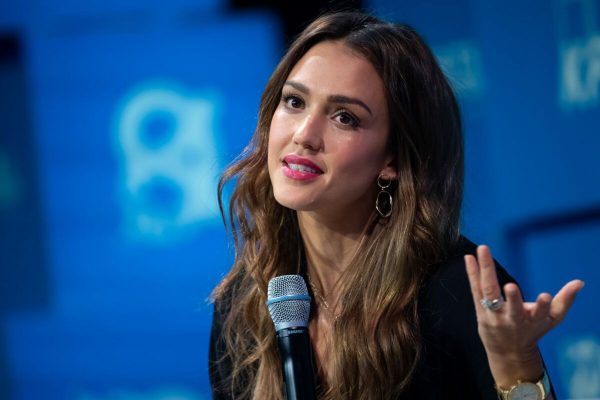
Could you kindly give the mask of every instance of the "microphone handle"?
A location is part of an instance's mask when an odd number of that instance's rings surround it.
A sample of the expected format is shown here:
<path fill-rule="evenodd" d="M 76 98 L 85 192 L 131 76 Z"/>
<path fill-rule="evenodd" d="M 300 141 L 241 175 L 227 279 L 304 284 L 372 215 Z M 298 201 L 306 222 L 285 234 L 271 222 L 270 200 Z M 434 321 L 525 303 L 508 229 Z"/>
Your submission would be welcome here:
<path fill-rule="evenodd" d="M 307 328 L 303 327 L 282 329 L 277 332 L 278 343 L 283 370 L 283 376 L 286 389 L 287 400 L 316 400 L 316 393 L 313 363 L 311 349 L 310 340 Z"/>

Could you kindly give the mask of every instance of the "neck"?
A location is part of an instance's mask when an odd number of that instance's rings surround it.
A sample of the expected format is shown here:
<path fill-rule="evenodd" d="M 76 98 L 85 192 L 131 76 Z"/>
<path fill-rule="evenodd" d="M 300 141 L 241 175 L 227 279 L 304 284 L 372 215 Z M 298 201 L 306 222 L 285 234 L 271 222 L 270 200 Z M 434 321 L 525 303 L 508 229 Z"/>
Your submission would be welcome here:
<path fill-rule="evenodd" d="M 338 291 L 340 278 L 354 257 L 358 246 L 363 235 L 369 218 L 356 219 L 349 216 L 334 221 L 325 219 L 313 212 L 298 211 L 297 215 L 300 230 L 304 244 L 306 254 L 308 274 L 312 282 L 329 305 L 334 308 L 339 294 Z"/>

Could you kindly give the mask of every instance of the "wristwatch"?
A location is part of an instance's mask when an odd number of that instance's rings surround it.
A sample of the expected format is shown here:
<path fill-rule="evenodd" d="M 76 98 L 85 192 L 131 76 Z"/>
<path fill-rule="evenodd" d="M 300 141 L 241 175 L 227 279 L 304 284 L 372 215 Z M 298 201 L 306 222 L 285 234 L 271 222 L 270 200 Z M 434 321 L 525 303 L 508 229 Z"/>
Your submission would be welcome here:
<path fill-rule="evenodd" d="M 550 384 L 546 370 L 544 369 L 543 375 L 536 383 L 518 381 L 518 383 L 507 389 L 503 389 L 499 387 L 496 387 L 498 394 L 499 400 L 545 400 L 551 391 Z"/>

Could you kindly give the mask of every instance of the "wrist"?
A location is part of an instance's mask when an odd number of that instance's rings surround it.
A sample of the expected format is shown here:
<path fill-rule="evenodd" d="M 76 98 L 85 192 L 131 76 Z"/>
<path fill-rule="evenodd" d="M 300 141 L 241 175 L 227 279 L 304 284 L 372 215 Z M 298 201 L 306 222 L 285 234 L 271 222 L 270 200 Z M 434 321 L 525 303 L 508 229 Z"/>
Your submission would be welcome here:
<path fill-rule="evenodd" d="M 510 388 L 518 382 L 537 382 L 544 373 L 544 368 L 541 356 L 536 349 L 535 353 L 526 355 L 521 354 L 517 355 L 512 355 L 508 354 L 500 355 L 488 354 L 488 360 L 492 374 L 497 386 L 501 388 Z"/>

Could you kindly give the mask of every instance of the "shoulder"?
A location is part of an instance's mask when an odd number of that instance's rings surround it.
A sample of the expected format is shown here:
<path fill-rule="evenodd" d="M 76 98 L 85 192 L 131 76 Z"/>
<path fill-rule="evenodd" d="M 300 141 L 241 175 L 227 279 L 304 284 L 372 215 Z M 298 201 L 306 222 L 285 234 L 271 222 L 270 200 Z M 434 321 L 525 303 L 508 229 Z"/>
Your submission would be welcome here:
<path fill-rule="evenodd" d="M 209 346 L 208 369 L 212 392 L 213 399 L 223 399 L 227 398 L 225 395 L 226 380 L 230 373 L 231 369 L 231 361 L 227 355 L 226 345 L 223 339 L 222 332 L 223 322 L 226 317 L 227 312 L 224 308 L 223 300 L 217 297 L 213 305 L 213 316 L 209 342 Z"/>
<path fill-rule="evenodd" d="M 210 334 L 209 346 L 208 369 L 212 392 L 212 398 L 216 400 L 223 400 L 233 398 L 230 386 L 230 378 L 233 367 L 231 356 L 228 351 L 226 342 L 223 333 L 225 323 L 230 313 L 235 294 L 242 280 L 242 276 L 237 276 L 225 284 L 221 283 L 221 286 L 213 293 L 213 313 L 212 324 Z"/>

